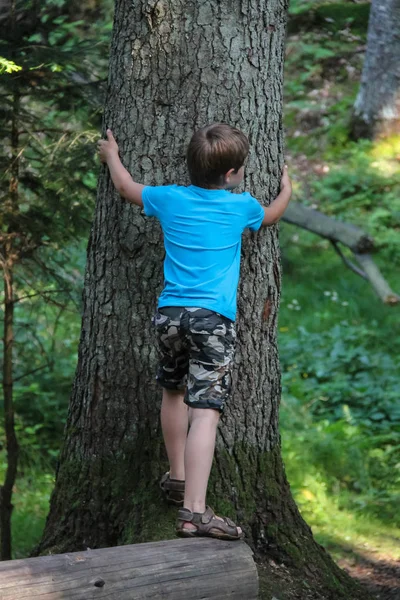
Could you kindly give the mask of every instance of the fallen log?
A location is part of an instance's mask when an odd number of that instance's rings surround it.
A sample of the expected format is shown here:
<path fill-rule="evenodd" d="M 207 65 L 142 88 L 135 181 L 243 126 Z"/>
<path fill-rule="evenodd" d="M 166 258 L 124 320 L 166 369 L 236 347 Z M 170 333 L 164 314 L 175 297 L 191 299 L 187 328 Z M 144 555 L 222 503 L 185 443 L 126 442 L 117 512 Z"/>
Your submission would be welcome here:
<path fill-rule="evenodd" d="M 370 255 L 375 249 L 374 240 L 360 228 L 344 222 L 339 221 L 320 212 L 298 203 L 291 202 L 288 207 L 282 219 L 287 222 L 307 230 L 329 240 L 345 265 L 369 282 L 377 294 L 384 303 L 390 305 L 397 305 L 400 301 L 400 296 L 392 290 Z M 346 258 L 340 248 L 339 243 L 349 247 L 361 268 L 356 265 Z"/>
<path fill-rule="evenodd" d="M 102 598 L 109 600 L 202 600 L 206 599 L 219 600 L 256 600 L 258 593 L 258 576 L 251 549 L 243 542 L 231 542 L 196 538 L 140 544 L 9 561 L 0 562 L 0 600 L 33 600 L 37 599 L 56 600 L 88 600 Z"/>

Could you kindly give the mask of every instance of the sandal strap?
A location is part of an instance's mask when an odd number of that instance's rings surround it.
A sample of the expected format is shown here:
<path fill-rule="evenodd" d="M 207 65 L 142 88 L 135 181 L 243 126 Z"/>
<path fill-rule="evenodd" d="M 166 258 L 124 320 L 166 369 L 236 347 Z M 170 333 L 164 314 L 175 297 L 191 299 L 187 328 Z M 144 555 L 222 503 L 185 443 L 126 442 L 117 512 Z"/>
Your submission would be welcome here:
<path fill-rule="evenodd" d="M 204 513 L 192 513 L 188 508 L 181 508 L 178 512 L 179 529 L 181 527 L 180 523 L 190 522 L 197 526 L 197 533 L 201 535 L 212 535 L 214 530 L 220 531 L 221 533 L 230 535 L 231 536 L 238 536 L 238 527 L 230 518 L 224 517 L 217 518 L 213 510 L 207 505 Z"/>
<path fill-rule="evenodd" d="M 178 516 L 177 518 L 178 522 L 182 521 L 183 522 L 193 522 L 194 518 L 194 517 L 196 513 L 192 513 L 189 509 L 185 508 L 180 508 L 178 512 Z"/>
<path fill-rule="evenodd" d="M 180 492 L 184 493 L 185 489 L 185 481 L 181 480 L 171 479 L 168 472 L 163 475 L 160 481 L 160 487 L 165 491 Z"/>
<path fill-rule="evenodd" d="M 196 513 L 194 514 L 199 514 L 201 517 L 201 523 L 204 524 L 208 524 L 215 516 L 215 515 L 212 509 L 208 506 L 206 506 L 206 509 L 204 513 Z"/>

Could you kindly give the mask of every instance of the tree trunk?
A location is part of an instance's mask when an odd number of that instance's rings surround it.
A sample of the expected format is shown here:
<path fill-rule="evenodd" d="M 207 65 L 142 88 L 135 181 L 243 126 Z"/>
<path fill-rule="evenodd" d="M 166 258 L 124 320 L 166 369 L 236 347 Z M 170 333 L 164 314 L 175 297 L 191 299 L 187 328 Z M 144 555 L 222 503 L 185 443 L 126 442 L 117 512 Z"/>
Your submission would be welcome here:
<path fill-rule="evenodd" d="M 14 335 L 13 331 L 14 313 L 13 282 L 13 267 L 4 263 L 3 269 L 4 291 L 4 322 L 3 345 L 4 354 L 3 363 L 3 380 L 2 384 L 4 399 L 4 421 L 7 455 L 7 464 L 4 482 L 0 487 L 0 560 L 10 560 L 12 551 L 11 518 L 13 509 L 12 500 L 13 489 L 16 479 L 18 462 L 19 448 L 15 431 L 13 397 L 13 347 Z"/>
<path fill-rule="evenodd" d="M 43 539 L 35 553 L 59 552 L 173 538 L 175 512 L 163 505 L 157 483 L 166 466 L 159 422 L 160 391 L 154 382 L 156 359 L 151 319 L 162 284 L 162 238 L 159 225 L 117 197 L 105 168 L 99 182 L 97 206 L 88 249 L 83 318 L 78 363 L 55 488 Z M 120 146 L 123 161 L 138 181 L 154 184 L 187 182 L 184 153 L 193 129 L 217 120 L 237 125 L 249 134 L 252 150 L 247 169 L 247 187 L 266 204 L 277 194 L 283 161 L 283 145 L 281 120 L 286 1 L 235 2 L 210 0 L 196 3 L 179 0 L 139 1 L 118 0 L 116 8 L 104 126 L 112 127 Z M 234 373 L 234 393 L 221 424 L 208 500 L 215 509 L 238 519 L 247 533 L 247 540 L 260 558 L 271 557 L 295 570 L 299 586 L 311 584 L 328 598 L 359 598 L 354 584 L 315 543 L 290 494 L 281 459 L 278 420 L 280 377 L 276 336 L 281 277 L 277 227 L 244 236 L 238 320 L 238 345 Z"/>
<path fill-rule="evenodd" d="M 12 553 L 11 517 L 13 512 L 12 495 L 17 473 L 19 454 L 19 447 L 15 429 L 13 394 L 13 355 L 14 333 L 14 275 L 13 271 L 18 257 L 18 251 L 13 246 L 16 236 L 9 227 L 7 232 L 0 236 L 0 265 L 3 271 L 4 295 L 3 344 L 3 377 L 2 384 L 4 400 L 4 424 L 7 454 L 7 464 L 4 482 L 0 487 L 0 560 L 10 560 Z M 18 214 L 19 190 L 19 136 L 18 132 L 20 112 L 20 97 L 19 92 L 15 91 L 13 99 L 13 107 L 11 131 L 11 154 L 9 194 L 5 204 L 7 212 L 11 215 Z"/>
<path fill-rule="evenodd" d="M 367 48 L 359 93 L 355 102 L 352 126 L 353 134 L 356 139 L 360 137 L 374 138 L 379 135 L 400 134 L 400 0 L 372 0 L 369 22 Z"/>

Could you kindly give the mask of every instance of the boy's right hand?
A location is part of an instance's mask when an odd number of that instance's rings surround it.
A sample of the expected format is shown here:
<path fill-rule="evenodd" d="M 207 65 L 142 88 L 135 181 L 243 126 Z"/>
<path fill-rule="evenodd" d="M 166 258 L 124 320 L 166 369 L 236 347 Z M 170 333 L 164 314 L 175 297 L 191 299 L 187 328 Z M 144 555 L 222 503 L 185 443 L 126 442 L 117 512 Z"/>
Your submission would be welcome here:
<path fill-rule="evenodd" d="M 104 163 L 108 162 L 109 158 L 116 154 L 118 157 L 119 150 L 117 142 L 116 142 L 111 130 L 107 128 L 106 136 L 107 134 L 107 140 L 102 139 L 98 141 L 98 151 L 100 160 Z"/>
<path fill-rule="evenodd" d="M 292 192 L 292 187 L 286 164 L 282 173 L 280 188 L 280 192 L 276 199 L 268 206 L 264 208 L 264 218 L 262 224 L 264 226 L 269 226 L 277 223 L 284 213 L 290 200 Z"/>

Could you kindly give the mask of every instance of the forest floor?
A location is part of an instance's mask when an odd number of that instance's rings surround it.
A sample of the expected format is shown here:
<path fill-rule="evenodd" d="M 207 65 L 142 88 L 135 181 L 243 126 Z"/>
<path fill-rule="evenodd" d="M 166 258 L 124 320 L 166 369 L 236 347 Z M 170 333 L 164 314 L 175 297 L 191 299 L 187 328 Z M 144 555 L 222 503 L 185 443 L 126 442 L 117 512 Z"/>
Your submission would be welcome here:
<path fill-rule="evenodd" d="M 365 551 L 358 553 L 353 548 L 347 557 L 339 559 L 337 563 L 364 587 L 378 600 L 400 600 L 400 560 L 392 556 L 379 553 L 379 551 Z"/>
<path fill-rule="evenodd" d="M 377 600 L 400 600 L 400 561 L 387 556 L 371 553 L 356 554 L 352 552 L 348 558 L 343 558 L 337 561 L 338 565 L 343 569 L 365 589 L 367 595 Z M 261 592 L 260 597 L 275 600 L 326 600 L 317 590 L 303 588 L 299 590 L 297 581 L 283 565 L 278 565 L 269 560 L 269 564 L 259 570 Z M 280 589 L 280 584 L 284 580 L 284 591 Z"/>

